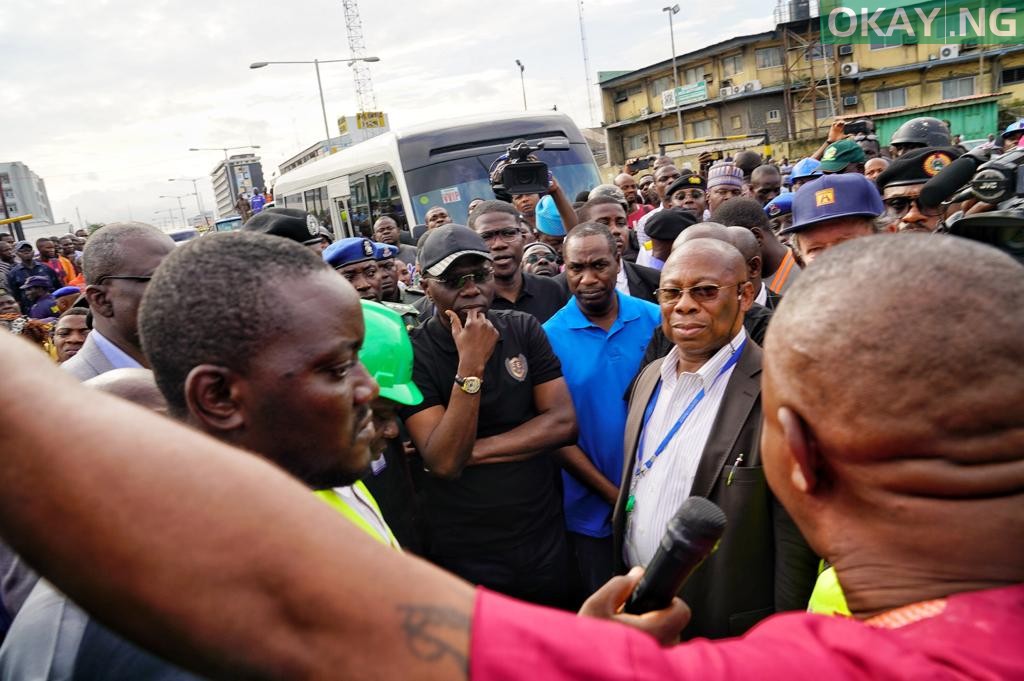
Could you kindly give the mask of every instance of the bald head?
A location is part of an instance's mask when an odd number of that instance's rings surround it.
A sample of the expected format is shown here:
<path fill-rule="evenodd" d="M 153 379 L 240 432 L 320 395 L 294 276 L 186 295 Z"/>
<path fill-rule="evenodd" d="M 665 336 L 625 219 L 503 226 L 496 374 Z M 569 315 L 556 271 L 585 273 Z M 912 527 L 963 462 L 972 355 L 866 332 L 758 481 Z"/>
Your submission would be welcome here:
<path fill-rule="evenodd" d="M 696 239 L 715 239 L 728 242 L 726 228 L 725 226 L 719 223 L 711 222 L 701 222 L 693 225 L 680 233 L 673 243 L 673 251 L 688 241 Z"/>
<path fill-rule="evenodd" d="M 1024 485 L 1024 319 L 1018 304 L 1024 297 L 1024 269 L 1011 258 L 989 247 L 959 238 L 918 234 L 870 236 L 842 244 L 821 255 L 788 292 L 767 332 L 762 394 L 766 419 L 762 445 L 769 482 L 819 554 L 836 564 L 843 587 L 857 591 L 869 563 L 909 567 L 906 584 L 922 581 L 913 598 L 938 597 L 950 583 L 1020 582 L 1024 577 L 1024 524 L 1009 519 L 1020 515 Z M 876 594 L 850 605 L 871 603 Z"/>
<path fill-rule="evenodd" d="M 155 412 L 163 414 L 167 414 L 167 403 L 157 386 L 152 371 L 140 368 L 119 368 L 103 373 L 84 382 L 85 386 L 108 393 Z"/>
<path fill-rule="evenodd" d="M 734 246 L 722 239 L 704 237 L 691 239 L 686 241 L 673 250 L 663 269 L 663 272 L 671 267 L 678 268 L 688 260 L 698 257 L 715 262 L 723 274 L 734 274 L 744 280 L 745 265 L 742 255 Z M 712 229 L 723 226 L 710 223 L 704 223 L 700 225 L 695 225 L 687 230 L 700 226 Z"/>

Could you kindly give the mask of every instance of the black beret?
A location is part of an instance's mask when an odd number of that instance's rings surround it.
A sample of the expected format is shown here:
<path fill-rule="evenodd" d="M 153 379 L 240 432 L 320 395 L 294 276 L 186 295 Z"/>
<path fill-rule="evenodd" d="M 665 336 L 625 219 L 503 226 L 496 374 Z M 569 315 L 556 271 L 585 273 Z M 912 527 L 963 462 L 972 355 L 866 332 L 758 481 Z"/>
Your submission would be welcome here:
<path fill-rule="evenodd" d="M 243 225 L 242 230 L 279 236 L 289 239 L 304 245 L 316 244 L 321 240 L 319 219 L 304 210 L 292 208 L 279 208 L 275 207 L 261 212 L 251 218 Z"/>
<path fill-rule="evenodd" d="M 645 224 L 644 230 L 650 238 L 662 241 L 674 241 L 682 231 L 698 222 L 697 216 L 688 211 L 672 209 L 664 209 L 656 213 L 652 214 Z"/>
<path fill-rule="evenodd" d="M 890 165 L 876 179 L 876 183 L 879 189 L 889 186 L 910 185 L 920 184 L 926 182 L 937 174 L 961 155 L 959 151 L 951 147 L 924 147 L 907 153 L 892 161 Z"/>
<path fill-rule="evenodd" d="M 685 188 L 694 188 L 706 190 L 706 183 L 703 177 L 698 174 L 692 173 L 683 173 L 668 189 L 666 193 L 666 197 L 671 197 L 675 192 Z"/>

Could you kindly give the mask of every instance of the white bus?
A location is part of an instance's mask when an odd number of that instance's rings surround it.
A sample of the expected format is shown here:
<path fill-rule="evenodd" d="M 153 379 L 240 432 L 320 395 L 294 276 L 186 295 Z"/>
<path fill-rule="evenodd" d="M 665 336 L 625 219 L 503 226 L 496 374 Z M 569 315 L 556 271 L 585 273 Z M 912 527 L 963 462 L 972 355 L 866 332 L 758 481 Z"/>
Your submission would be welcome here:
<path fill-rule="evenodd" d="M 315 215 L 339 237 L 370 235 L 373 222 L 382 215 L 392 215 L 403 230 L 425 222 L 426 212 L 433 206 L 445 206 L 455 223 L 466 224 L 468 204 L 475 198 L 494 199 L 487 172 L 491 164 L 514 139 L 523 138 L 534 144 L 543 139 L 546 148 L 536 154 L 547 165 L 571 201 L 579 191 L 589 190 L 601 182 L 591 151 L 576 125 L 567 116 L 553 112 L 538 114 L 525 113 L 474 117 L 418 126 L 402 132 L 388 132 L 282 174 L 273 188 L 277 207 L 302 208 Z"/>

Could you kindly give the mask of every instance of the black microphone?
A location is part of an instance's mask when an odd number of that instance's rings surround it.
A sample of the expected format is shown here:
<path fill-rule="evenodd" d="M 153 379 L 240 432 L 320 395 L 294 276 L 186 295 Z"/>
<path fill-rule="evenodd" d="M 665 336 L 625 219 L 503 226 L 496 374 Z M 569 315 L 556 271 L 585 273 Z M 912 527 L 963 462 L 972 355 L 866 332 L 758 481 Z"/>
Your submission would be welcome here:
<path fill-rule="evenodd" d="M 639 614 L 668 607 L 682 585 L 696 569 L 717 547 L 726 525 L 726 515 L 717 505 L 705 498 L 695 496 L 685 500 L 675 515 L 669 522 L 657 552 L 647 566 L 644 574 L 625 606 L 625 613 Z"/>
<path fill-rule="evenodd" d="M 922 206 L 934 208 L 939 206 L 972 179 L 978 167 L 985 161 L 967 153 L 954 161 L 925 183 L 921 190 L 918 200 Z"/>

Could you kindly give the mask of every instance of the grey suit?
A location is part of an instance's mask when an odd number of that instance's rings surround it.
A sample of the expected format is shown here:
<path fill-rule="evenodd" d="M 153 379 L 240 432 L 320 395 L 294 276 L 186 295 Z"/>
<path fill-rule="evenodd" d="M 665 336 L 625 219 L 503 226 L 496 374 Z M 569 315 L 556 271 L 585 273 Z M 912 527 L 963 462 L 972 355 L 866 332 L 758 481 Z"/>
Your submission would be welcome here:
<path fill-rule="evenodd" d="M 92 331 L 77 354 L 62 364 L 61 368 L 74 376 L 80 381 L 84 382 L 89 379 L 112 370 L 114 367 L 103 353 L 93 338 Z"/>
<path fill-rule="evenodd" d="M 679 595 L 692 607 L 693 617 L 684 632 L 686 639 L 701 636 L 714 638 L 739 635 L 764 618 L 777 611 L 805 609 L 816 577 L 817 559 L 789 517 L 767 487 L 760 454 L 761 415 L 760 384 L 762 350 L 749 340 L 732 374 L 700 460 L 690 495 L 706 497 L 721 506 L 729 521 L 719 548 L 690 578 Z M 663 359 L 656 360 L 645 368 L 632 389 L 625 433 L 625 455 L 623 481 L 613 515 L 613 534 L 615 557 L 619 570 L 626 570 L 622 551 L 626 521 L 625 508 L 644 411 L 658 382 Z M 741 466 L 733 467 L 741 452 L 743 456 Z"/>

